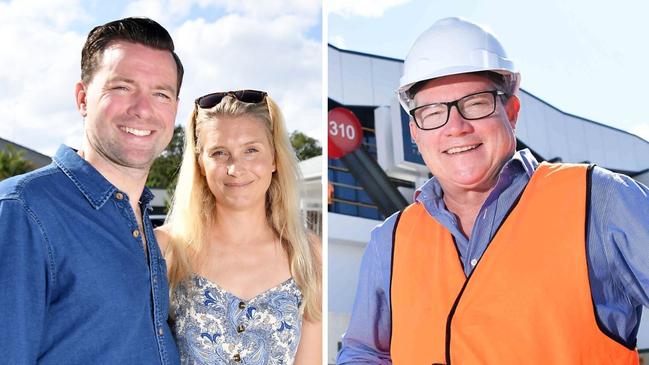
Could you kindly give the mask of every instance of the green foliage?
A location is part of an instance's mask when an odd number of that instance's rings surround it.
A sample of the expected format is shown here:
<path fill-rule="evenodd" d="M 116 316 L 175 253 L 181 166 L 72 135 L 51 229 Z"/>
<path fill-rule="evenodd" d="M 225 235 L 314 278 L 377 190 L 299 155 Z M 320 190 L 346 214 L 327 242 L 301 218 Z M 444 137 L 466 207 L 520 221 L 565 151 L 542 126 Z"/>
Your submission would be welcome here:
<path fill-rule="evenodd" d="M 150 170 L 146 185 L 151 188 L 161 188 L 165 189 L 169 192 L 173 192 L 177 181 L 177 177 L 181 162 L 184 146 L 184 128 L 180 126 L 175 126 L 174 133 L 171 142 L 158 158 L 154 162 Z"/>
<path fill-rule="evenodd" d="M 298 131 L 291 132 L 290 139 L 291 143 L 296 152 L 296 154 L 299 160 L 302 161 L 322 154 L 322 149 L 317 140 L 306 135 Z"/>
<path fill-rule="evenodd" d="M 0 150 L 0 180 L 2 180 L 10 177 L 28 172 L 34 169 L 34 167 L 32 163 L 24 158 L 24 151 L 19 151 L 10 145 L 7 145 L 4 150 Z"/>

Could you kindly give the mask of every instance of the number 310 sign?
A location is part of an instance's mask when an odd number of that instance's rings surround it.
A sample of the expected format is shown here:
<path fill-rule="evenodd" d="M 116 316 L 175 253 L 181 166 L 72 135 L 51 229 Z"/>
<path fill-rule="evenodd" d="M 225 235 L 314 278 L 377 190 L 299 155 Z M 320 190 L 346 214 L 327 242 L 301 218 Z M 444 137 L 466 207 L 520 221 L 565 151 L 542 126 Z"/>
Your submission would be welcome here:
<path fill-rule="evenodd" d="M 328 154 L 329 158 L 336 159 L 340 158 L 353 151 L 360 145 L 363 135 L 362 128 L 360 122 L 353 112 L 346 108 L 338 107 L 329 111 L 328 116 Z"/>

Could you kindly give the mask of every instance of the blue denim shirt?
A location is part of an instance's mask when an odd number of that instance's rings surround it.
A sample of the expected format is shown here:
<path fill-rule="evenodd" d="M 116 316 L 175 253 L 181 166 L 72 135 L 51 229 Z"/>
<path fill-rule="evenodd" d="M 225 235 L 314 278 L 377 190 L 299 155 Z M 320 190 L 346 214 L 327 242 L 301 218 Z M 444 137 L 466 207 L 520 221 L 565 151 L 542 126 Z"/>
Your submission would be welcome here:
<path fill-rule="evenodd" d="M 588 218 L 587 249 L 591 294 L 598 319 L 609 336 L 629 347 L 634 348 L 643 305 L 649 307 L 649 189 L 628 177 L 595 167 L 592 174 L 590 210 Z M 337 358 L 337 364 L 391 364 L 390 353 L 390 285 L 392 238 L 396 214 L 374 229 L 362 260 L 355 301 L 349 326 L 343 338 L 343 347 Z M 430 215 L 448 229 L 454 238 L 466 276 L 471 273 L 508 212 L 529 181 L 538 164 L 528 150 L 518 151 L 503 168 L 496 186 L 484 203 L 478 215 L 469 239 L 460 230 L 457 217 L 444 206 L 442 187 L 434 176 L 416 192 L 416 200 L 422 203 Z"/>
<path fill-rule="evenodd" d="M 148 214 L 152 193 L 145 188 L 140 201 L 145 232 L 139 232 L 134 212 L 125 193 L 121 192 L 69 147 L 61 146 L 50 165 L 35 171 L 0 182 L 0 319 L 2 326 L 0 333 L 0 362 L 10 364 L 179 364 L 179 355 L 168 325 L 168 286 L 166 276 L 166 265 L 156 242 Z M 146 235 L 146 254 L 141 233 Z"/>

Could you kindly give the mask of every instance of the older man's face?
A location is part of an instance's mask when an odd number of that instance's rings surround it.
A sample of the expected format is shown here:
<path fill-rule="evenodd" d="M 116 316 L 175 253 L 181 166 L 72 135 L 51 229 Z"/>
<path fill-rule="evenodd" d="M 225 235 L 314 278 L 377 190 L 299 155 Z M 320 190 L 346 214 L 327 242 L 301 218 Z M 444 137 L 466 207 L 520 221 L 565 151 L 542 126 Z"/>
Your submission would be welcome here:
<path fill-rule="evenodd" d="M 494 187 L 503 164 L 514 154 L 516 143 L 514 132 L 520 101 L 513 95 L 504 105 L 501 98 L 497 98 L 495 112 L 490 116 L 477 120 L 466 120 L 460 115 L 455 107 L 451 108 L 449 120 L 443 127 L 432 130 L 421 130 L 411 121 L 410 131 L 430 171 L 437 177 L 445 191 L 486 191 Z M 414 97 L 417 106 L 438 102 L 449 102 L 477 92 L 494 90 L 496 86 L 488 79 L 478 75 L 462 74 L 430 80 Z"/>

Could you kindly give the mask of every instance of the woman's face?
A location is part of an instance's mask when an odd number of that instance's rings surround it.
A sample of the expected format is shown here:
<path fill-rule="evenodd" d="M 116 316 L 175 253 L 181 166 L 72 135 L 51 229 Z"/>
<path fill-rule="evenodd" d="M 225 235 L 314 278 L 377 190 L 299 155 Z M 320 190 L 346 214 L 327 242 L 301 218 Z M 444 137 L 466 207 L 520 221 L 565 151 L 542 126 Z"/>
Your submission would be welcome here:
<path fill-rule="evenodd" d="M 201 170 L 215 199 L 217 206 L 236 210 L 265 209 L 266 194 L 271 182 L 272 175 L 276 168 L 273 151 L 263 121 L 247 116 L 238 117 L 220 117 L 205 123 L 200 130 L 198 137 L 201 149 L 198 159 Z"/>

